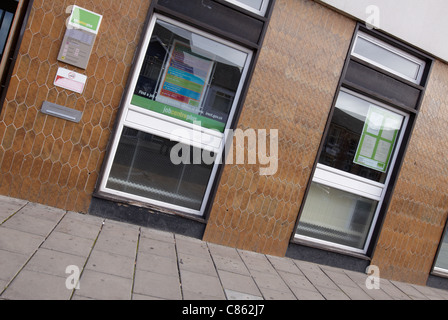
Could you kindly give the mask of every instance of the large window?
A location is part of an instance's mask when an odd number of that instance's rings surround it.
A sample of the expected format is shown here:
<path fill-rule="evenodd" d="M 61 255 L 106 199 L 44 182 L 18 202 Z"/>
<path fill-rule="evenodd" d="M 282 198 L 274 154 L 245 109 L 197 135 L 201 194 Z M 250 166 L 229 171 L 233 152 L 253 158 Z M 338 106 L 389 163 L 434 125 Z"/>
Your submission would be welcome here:
<path fill-rule="evenodd" d="M 138 57 L 135 74 L 131 76 L 131 89 L 125 98 L 125 105 L 106 168 L 105 176 L 101 182 L 100 191 L 136 201 L 148 203 L 195 215 L 202 215 L 217 167 L 213 160 L 221 157 L 224 145 L 225 129 L 230 126 L 239 98 L 242 87 L 251 59 L 251 51 L 155 13 L 144 40 L 145 46 Z"/>
<path fill-rule="evenodd" d="M 321 247 L 330 247 L 341 252 L 368 255 L 372 254 L 377 235 L 385 217 L 387 204 L 392 198 L 391 192 L 397 179 L 402 158 L 410 139 L 411 129 L 416 120 L 417 115 L 428 80 L 432 59 L 408 46 L 390 37 L 375 30 L 370 30 L 358 23 L 344 69 L 315 165 L 299 215 L 294 236 L 292 242 Z"/>
<path fill-rule="evenodd" d="M 295 238 L 315 241 L 361 253 L 366 253 L 373 226 L 377 217 L 387 186 L 390 173 L 395 161 L 397 148 L 400 144 L 407 121 L 407 115 L 388 106 L 343 88 L 339 94 L 326 138 L 324 142 L 318 163 L 298 225 Z"/>

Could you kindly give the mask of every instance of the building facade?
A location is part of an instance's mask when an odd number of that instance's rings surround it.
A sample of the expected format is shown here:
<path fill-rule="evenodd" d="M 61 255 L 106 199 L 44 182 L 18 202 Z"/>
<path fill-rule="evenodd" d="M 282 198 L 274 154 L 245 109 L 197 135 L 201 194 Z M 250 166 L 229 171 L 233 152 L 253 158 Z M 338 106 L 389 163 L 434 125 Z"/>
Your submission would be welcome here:
<path fill-rule="evenodd" d="M 365 1 L 259 0 L 134 0 L 125 2 L 118 0 L 9 0 L 0 6 L 2 77 L 0 129 L 0 194 L 68 210 L 107 217 L 192 236 L 211 242 L 272 255 L 287 256 L 362 271 L 370 265 L 378 266 L 383 278 L 446 287 L 448 274 L 448 254 L 446 228 L 448 213 L 448 152 L 446 126 L 448 122 L 448 47 L 437 39 L 444 39 L 443 1 L 417 2 L 397 20 L 397 7 L 380 0 L 373 5 Z"/>

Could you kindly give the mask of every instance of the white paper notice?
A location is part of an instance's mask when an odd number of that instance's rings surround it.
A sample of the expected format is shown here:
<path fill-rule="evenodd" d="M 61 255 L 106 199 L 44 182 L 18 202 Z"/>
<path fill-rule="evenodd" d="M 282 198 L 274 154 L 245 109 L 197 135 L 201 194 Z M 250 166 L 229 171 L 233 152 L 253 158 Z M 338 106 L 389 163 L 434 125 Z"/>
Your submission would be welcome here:
<path fill-rule="evenodd" d="M 379 161 L 377 162 L 385 163 L 387 162 L 392 145 L 388 142 L 384 140 L 380 140 L 378 144 L 377 150 L 375 156 L 375 160 Z"/>
<path fill-rule="evenodd" d="M 364 156 L 368 158 L 372 158 L 373 156 L 374 149 L 377 141 L 377 139 L 368 135 L 365 135 L 364 140 L 362 144 L 362 147 L 360 151 L 360 155 Z"/>
<path fill-rule="evenodd" d="M 87 80 L 87 76 L 81 74 L 64 68 L 59 68 L 53 85 L 69 90 L 76 92 L 81 94 L 83 91 Z"/>

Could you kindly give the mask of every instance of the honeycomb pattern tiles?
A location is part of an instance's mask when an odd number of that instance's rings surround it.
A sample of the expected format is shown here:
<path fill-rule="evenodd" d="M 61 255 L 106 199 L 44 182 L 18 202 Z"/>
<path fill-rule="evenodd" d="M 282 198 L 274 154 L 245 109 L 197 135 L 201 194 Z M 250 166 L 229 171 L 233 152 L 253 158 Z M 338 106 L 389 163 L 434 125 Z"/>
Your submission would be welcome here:
<path fill-rule="evenodd" d="M 148 0 L 132 0 L 128 1 L 114 0 L 78 0 L 74 1 L 54 0 L 34 0 L 31 11 L 0 117 L 0 194 L 29 200 L 64 209 L 82 212 L 87 212 L 99 173 L 116 116 L 120 101 L 150 3 Z M 67 7 L 74 4 L 103 15 L 102 22 L 87 69 L 84 70 L 56 61 L 66 28 L 65 23 L 69 15 Z M 86 89 L 81 95 L 52 85 L 59 66 L 87 75 Z M 44 100 L 81 111 L 83 117 L 78 124 L 43 114 L 40 110 Z"/>

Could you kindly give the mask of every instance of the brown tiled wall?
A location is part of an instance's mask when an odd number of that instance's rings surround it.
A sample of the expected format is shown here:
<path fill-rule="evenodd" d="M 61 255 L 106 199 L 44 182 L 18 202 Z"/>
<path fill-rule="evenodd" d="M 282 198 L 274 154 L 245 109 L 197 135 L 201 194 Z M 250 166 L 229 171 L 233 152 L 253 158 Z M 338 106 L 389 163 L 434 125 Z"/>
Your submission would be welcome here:
<path fill-rule="evenodd" d="M 448 117 L 448 65 L 436 60 L 423 103 L 403 166 L 372 262 L 380 267 L 380 276 L 401 281 L 412 282 L 425 285 L 443 232 L 448 213 L 448 141 L 447 137 Z"/>
<path fill-rule="evenodd" d="M 0 194 L 26 199 L 65 209 L 86 212 L 88 208 L 114 122 L 134 53 L 150 3 L 150 0 L 72 0 L 35 0 L 33 6 L 0 118 Z M 86 70 L 78 69 L 57 61 L 58 52 L 66 29 L 65 22 L 68 17 L 66 7 L 75 4 L 103 15 L 103 21 L 95 43 L 90 61 Z M 88 76 L 86 88 L 83 94 L 77 94 L 54 86 L 53 83 L 58 67 L 64 67 L 75 70 Z M 79 110 L 83 112 L 82 120 L 77 124 L 42 114 L 40 110 L 44 100 Z"/>
<path fill-rule="evenodd" d="M 209 241 L 229 246 L 276 255 L 284 255 L 297 218 L 304 193 L 320 143 L 355 26 L 355 22 L 312 1 L 306 0 L 277 0 L 265 40 L 238 126 L 241 129 L 279 129 L 279 163 L 278 172 L 272 176 L 259 176 L 259 165 L 226 165 L 222 176 L 206 230 L 204 238 Z"/>

